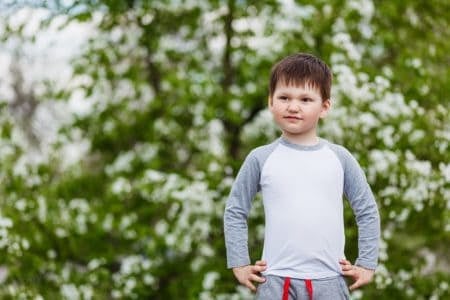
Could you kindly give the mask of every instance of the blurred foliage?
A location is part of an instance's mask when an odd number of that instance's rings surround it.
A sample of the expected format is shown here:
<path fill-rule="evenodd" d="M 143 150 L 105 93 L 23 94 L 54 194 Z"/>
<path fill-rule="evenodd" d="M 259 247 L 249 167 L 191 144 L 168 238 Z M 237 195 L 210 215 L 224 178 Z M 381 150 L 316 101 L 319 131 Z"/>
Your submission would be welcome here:
<path fill-rule="evenodd" d="M 35 96 L 40 102 L 65 103 L 77 96 L 91 108 L 87 113 L 74 114 L 61 127 L 49 149 L 37 159 L 30 159 L 31 148 L 11 109 L 14 100 L 2 96 L 0 120 L 0 196 L 0 294 L 2 299 L 243 299 L 251 297 L 246 290 L 238 286 L 226 264 L 222 228 L 222 212 L 232 181 L 245 155 L 254 147 L 271 141 L 279 135 L 266 109 L 268 81 L 271 66 L 282 57 L 295 52 L 310 52 L 328 62 L 334 73 L 332 113 L 321 125 L 321 136 L 344 145 L 354 153 L 365 170 L 378 202 L 382 218 L 382 251 L 374 283 L 352 294 L 355 299 L 445 299 L 449 297 L 450 189 L 450 124 L 447 99 L 450 94 L 450 4 L 445 0 L 419 1 L 191 1 L 79 0 L 75 1 L 42 1 L 41 7 L 49 12 L 40 24 L 41 32 L 63 17 L 62 30 L 71 24 L 90 23 L 94 29 L 71 63 L 73 75 L 65 85 L 47 84 L 44 92 Z M 250 251 L 254 261 L 260 256 L 264 226 L 261 200 L 256 198 L 250 221 Z M 17 38 L 33 40 L 40 31 L 27 36 L 25 25 L 13 21 L 21 5 L 11 3 L 3 22 L 2 41 Z M 346 255 L 353 261 L 357 254 L 357 232 L 351 210 L 346 203 Z M 65 146 L 78 144 L 89 145 L 78 149 L 79 160 L 71 164 Z"/>

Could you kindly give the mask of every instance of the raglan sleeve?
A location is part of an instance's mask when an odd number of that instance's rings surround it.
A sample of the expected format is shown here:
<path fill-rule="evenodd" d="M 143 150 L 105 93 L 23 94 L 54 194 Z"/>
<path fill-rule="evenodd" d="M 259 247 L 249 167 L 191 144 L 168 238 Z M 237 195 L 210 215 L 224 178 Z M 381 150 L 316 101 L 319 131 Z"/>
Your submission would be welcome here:
<path fill-rule="evenodd" d="M 250 264 L 250 260 L 248 248 L 248 227 L 247 220 L 252 205 L 252 201 L 259 189 L 260 171 L 260 167 L 257 158 L 252 151 L 246 158 L 240 169 L 231 189 L 229 196 L 226 203 L 224 214 L 224 231 L 227 259 L 227 267 L 232 268 Z"/>
<path fill-rule="evenodd" d="M 362 169 L 356 159 L 344 148 L 344 193 L 350 204 L 354 213 L 358 229 L 358 257 L 355 264 L 365 268 L 375 270 L 378 263 L 380 235 L 380 218 L 378 208 L 373 194 Z"/>

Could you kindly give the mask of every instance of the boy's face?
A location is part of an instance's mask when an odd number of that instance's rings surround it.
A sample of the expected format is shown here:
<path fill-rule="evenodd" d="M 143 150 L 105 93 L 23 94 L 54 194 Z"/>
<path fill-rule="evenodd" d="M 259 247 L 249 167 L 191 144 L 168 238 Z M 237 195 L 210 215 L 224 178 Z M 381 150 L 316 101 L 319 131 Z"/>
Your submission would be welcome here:
<path fill-rule="evenodd" d="M 281 80 L 277 85 L 272 97 L 269 97 L 269 108 L 275 121 L 283 132 L 283 136 L 291 140 L 299 142 L 310 143 L 316 142 L 316 128 L 319 119 L 325 117 L 330 107 L 330 99 L 322 99 L 319 89 L 310 84 L 300 85 L 287 85 Z"/>

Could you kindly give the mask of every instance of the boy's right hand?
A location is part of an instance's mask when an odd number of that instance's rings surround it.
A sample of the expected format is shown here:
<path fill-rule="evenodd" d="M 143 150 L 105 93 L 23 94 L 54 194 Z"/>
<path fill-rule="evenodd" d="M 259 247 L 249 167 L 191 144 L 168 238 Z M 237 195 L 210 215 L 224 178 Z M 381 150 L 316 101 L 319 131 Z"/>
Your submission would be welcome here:
<path fill-rule="evenodd" d="M 256 261 L 255 265 L 250 265 L 238 267 L 232 269 L 234 275 L 241 284 L 247 287 L 252 291 L 255 292 L 256 288 L 252 282 L 256 282 L 261 283 L 265 282 L 265 278 L 260 275 L 260 273 L 266 270 L 267 266 L 265 261 Z"/>

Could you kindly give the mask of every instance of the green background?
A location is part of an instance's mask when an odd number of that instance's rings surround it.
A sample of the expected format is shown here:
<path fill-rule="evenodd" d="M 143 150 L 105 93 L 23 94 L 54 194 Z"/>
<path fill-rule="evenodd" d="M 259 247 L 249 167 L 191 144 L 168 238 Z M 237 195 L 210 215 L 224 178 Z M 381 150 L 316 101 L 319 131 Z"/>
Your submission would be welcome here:
<path fill-rule="evenodd" d="M 8 299 L 248 299 L 252 296 L 236 282 L 226 266 L 222 221 L 224 204 L 236 172 L 250 149 L 269 142 L 279 135 L 266 109 L 269 73 L 272 65 L 286 55 L 298 52 L 312 53 L 327 62 L 333 71 L 332 111 L 320 125 L 321 137 L 344 145 L 355 155 L 366 173 L 378 203 L 382 222 L 381 261 L 372 284 L 352 294 L 355 299 L 448 299 L 450 272 L 449 250 L 450 238 L 450 125 L 448 103 L 450 93 L 450 6 L 448 1 L 251 1 L 239 0 L 217 1 L 81 1 L 7 1 L 2 5 L 1 32 L 2 45 L 19 40 L 17 48 L 33 46 L 37 38 L 50 28 L 62 31 L 73 24 L 90 24 L 91 32 L 70 61 L 71 79 L 61 84 L 54 80 L 35 80 L 29 89 L 19 75 L 28 76 L 27 63 L 17 50 L 14 62 L 21 68 L 11 70 L 10 93 L 0 94 L 0 298 Z M 37 118 L 40 106 L 62 111 L 73 97 L 79 97 L 90 110 L 64 117 L 52 139 L 35 129 L 47 121 Z M 264 230 L 261 199 L 256 198 L 250 220 L 250 248 L 253 261 L 259 258 Z M 351 210 L 346 203 L 346 256 L 353 262 L 357 254 L 357 232 Z M 24 7 L 43 9 L 46 13 L 32 33 L 27 30 L 27 22 L 18 23 L 15 13 Z M 81 159 L 73 163 L 67 158 L 67 145 L 85 145 L 76 150 Z"/>

